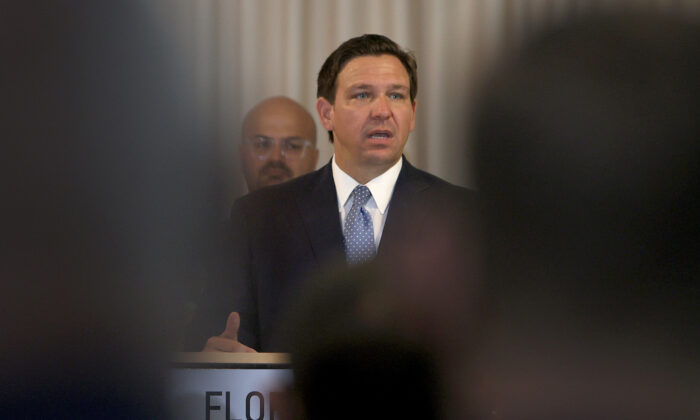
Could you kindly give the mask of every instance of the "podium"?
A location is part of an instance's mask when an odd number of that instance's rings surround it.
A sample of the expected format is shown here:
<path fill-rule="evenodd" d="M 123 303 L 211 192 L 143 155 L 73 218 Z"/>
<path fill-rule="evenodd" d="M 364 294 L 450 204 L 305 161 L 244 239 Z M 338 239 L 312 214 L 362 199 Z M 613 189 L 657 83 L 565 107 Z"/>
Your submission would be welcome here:
<path fill-rule="evenodd" d="M 171 360 L 168 374 L 167 393 L 167 401 L 172 419 L 194 420 L 279 420 L 281 407 L 288 399 L 285 393 L 292 384 L 291 360 L 288 354 L 280 353 L 220 353 L 198 352 L 196 353 L 178 353 Z"/>

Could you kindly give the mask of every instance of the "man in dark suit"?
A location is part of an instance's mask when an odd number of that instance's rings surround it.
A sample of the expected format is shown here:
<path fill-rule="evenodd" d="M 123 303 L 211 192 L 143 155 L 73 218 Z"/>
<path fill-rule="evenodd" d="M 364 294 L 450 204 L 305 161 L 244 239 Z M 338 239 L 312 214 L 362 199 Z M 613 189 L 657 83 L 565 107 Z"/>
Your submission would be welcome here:
<path fill-rule="evenodd" d="M 440 206 L 459 197 L 465 202 L 469 200 L 467 191 L 413 167 L 401 154 L 415 122 L 417 79 L 415 58 L 388 38 L 378 35 L 365 35 L 346 41 L 327 58 L 318 75 L 317 111 L 334 147 L 334 156 L 328 164 L 316 171 L 286 183 L 256 191 L 235 202 L 232 216 L 234 229 L 236 268 L 232 307 L 237 311 L 229 314 L 224 332 L 208 340 L 204 351 L 284 351 L 275 340 L 276 330 L 284 312 L 298 293 L 309 274 L 331 263 L 356 265 L 384 254 L 401 238 L 402 220 L 414 204 L 423 203 Z M 413 214 L 412 224 L 419 227 L 421 223 Z"/>

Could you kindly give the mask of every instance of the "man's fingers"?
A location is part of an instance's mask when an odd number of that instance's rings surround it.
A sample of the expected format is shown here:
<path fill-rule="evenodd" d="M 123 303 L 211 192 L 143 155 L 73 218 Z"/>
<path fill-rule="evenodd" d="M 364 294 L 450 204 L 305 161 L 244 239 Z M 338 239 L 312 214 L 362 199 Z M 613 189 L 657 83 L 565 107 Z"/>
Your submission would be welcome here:
<path fill-rule="evenodd" d="M 219 336 L 211 337 L 208 339 L 202 351 L 205 352 L 239 352 L 256 353 L 257 351 L 243 344 L 238 341 L 238 332 L 240 325 L 240 317 L 237 312 L 233 312 L 228 315 L 225 329 Z"/>
<path fill-rule="evenodd" d="M 221 337 L 234 340 L 238 340 L 238 332 L 240 325 L 240 315 L 236 312 L 231 312 L 227 318 L 226 325 L 225 329 L 220 336 Z"/>
<path fill-rule="evenodd" d="M 241 347 L 241 350 L 238 351 L 240 351 L 248 353 L 257 353 L 257 351 L 252 348 L 249 347 L 239 343 Z"/>
<path fill-rule="evenodd" d="M 220 335 L 215 337 L 210 337 L 207 341 L 205 346 L 202 352 L 240 352 L 255 353 L 255 350 L 235 340 L 221 337 Z"/>

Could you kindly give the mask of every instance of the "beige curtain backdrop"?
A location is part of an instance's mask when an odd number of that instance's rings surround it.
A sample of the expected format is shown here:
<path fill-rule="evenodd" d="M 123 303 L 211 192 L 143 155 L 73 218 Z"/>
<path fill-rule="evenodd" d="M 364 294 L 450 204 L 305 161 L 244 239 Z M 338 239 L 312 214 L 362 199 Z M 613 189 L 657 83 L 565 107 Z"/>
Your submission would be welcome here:
<path fill-rule="evenodd" d="M 471 171 L 471 153 L 469 131 L 470 98 L 480 77 L 503 49 L 515 47 L 542 28 L 559 23 L 569 18 L 600 11 L 611 12 L 632 8 L 650 8 L 655 11 L 698 15 L 700 2 L 696 0 L 606 0 L 339 0 L 219 0 L 194 2 L 193 24 L 202 28 L 195 43 L 200 46 L 197 67 L 199 76 L 203 112 L 214 116 L 221 148 L 222 167 L 226 168 L 231 177 L 229 188 L 233 197 L 245 192 L 241 178 L 234 167 L 241 120 L 247 110 L 263 98 L 275 95 L 286 95 L 300 102 L 314 115 L 318 128 L 319 166 L 325 164 L 332 154 L 332 147 L 320 125 L 315 110 L 316 75 L 325 57 L 342 42 L 351 37 L 367 33 L 384 34 L 415 53 L 418 61 L 419 81 L 416 130 L 410 136 L 405 152 L 412 164 L 457 184 L 475 187 Z"/>

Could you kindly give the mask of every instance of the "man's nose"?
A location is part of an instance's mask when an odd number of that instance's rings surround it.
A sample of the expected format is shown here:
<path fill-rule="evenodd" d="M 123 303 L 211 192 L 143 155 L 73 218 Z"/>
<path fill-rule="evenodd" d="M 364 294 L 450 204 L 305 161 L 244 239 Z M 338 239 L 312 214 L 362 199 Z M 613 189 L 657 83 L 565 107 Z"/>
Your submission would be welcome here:
<path fill-rule="evenodd" d="M 379 119 L 385 119 L 389 118 L 391 114 L 391 110 L 390 105 L 388 98 L 384 96 L 380 96 L 375 100 L 372 108 L 371 113 L 372 118 Z"/>
<path fill-rule="evenodd" d="M 283 160 L 284 156 L 282 150 L 282 144 L 279 142 L 274 142 L 274 144 L 271 151 L 269 157 L 268 155 L 268 159 L 273 160 Z"/>

